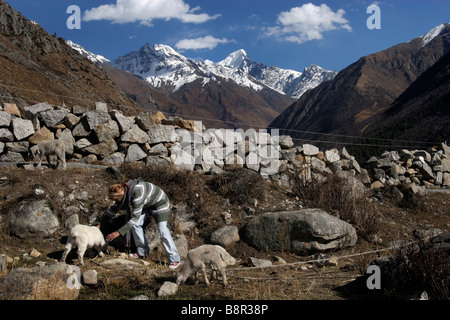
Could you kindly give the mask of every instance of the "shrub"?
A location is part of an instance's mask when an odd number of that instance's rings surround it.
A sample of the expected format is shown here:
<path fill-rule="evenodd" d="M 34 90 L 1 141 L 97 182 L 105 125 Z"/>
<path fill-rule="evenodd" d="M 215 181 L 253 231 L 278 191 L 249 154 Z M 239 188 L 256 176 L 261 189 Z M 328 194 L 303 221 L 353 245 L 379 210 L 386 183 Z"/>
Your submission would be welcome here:
<path fill-rule="evenodd" d="M 306 182 L 299 174 L 294 174 L 292 178 L 294 183 L 292 188 L 293 194 L 297 196 L 304 201 L 307 205 L 317 207 L 337 216 L 341 219 L 354 225 L 357 231 L 358 236 L 370 242 L 378 231 L 378 227 L 379 216 L 373 204 L 364 199 L 355 199 L 352 190 L 346 180 L 336 175 L 331 175 L 322 181 L 315 179 Z"/>
<path fill-rule="evenodd" d="M 232 203 L 240 205 L 251 204 L 254 199 L 263 200 L 265 192 L 266 193 L 264 179 L 258 173 L 244 168 L 234 168 L 215 176 L 210 183 L 212 188 L 225 198 L 229 199 L 230 203 Z"/>
<path fill-rule="evenodd" d="M 421 241 L 418 243 L 411 243 L 399 248 L 396 248 L 390 258 L 388 265 L 384 267 L 384 272 L 382 272 L 382 290 L 383 294 L 392 299 L 417 299 L 423 291 L 427 292 L 430 299 L 437 300 L 448 300 L 450 297 L 450 262 L 448 252 L 440 247 L 435 247 L 431 242 Z"/>

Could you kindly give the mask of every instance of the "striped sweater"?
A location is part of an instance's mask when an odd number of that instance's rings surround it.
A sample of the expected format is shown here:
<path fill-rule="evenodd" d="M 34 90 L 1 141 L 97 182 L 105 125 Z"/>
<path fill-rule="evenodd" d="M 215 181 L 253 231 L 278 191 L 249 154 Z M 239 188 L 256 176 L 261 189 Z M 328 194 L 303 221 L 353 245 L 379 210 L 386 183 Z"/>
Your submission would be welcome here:
<path fill-rule="evenodd" d="M 125 234 L 130 230 L 132 226 L 136 224 L 143 213 L 143 210 L 145 210 L 144 214 L 150 212 L 154 217 L 157 222 L 168 221 L 170 213 L 170 203 L 168 197 L 162 189 L 151 183 L 140 180 L 135 186 L 129 199 L 125 199 L 125 201 L 129 201 L 132 207 L 130 220 L 122 227 L 118 230 L 121 235 Z M 112 218 L 119 210 L 123 209 L 121 204 L 115 204 L 108 210 L 107 215 Z"/>

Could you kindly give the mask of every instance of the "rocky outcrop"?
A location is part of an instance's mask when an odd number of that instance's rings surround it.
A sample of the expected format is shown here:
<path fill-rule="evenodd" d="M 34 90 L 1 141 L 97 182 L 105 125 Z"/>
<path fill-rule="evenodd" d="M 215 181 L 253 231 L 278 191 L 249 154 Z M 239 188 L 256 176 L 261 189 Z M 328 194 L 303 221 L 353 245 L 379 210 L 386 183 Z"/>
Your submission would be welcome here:
<path fill-rule="evenodd" d="M 303 209 L 298 211 L 274 212 L 257 215 L 248 222 L 245 227 L 245 238 L 248 243 L 260 250 L 269 250 L 280 251 L 285 250 L 300 251 L 304 250 L 321 251 L 355 245 L 357 240 L 356 230 L 348 223 L 330 215 L 321 209 Z"/>
<path fill-rule="evenodd" d="M 18 268 L 10 272 L 0 280 L 0 300 L 74 300 L 78 298 L 79 291 L 81 288 L 81 275 L 79 267 L 62 263 L 57 263 L 47 266 L 38 266 L 30 269 L 26 268 Z"/>

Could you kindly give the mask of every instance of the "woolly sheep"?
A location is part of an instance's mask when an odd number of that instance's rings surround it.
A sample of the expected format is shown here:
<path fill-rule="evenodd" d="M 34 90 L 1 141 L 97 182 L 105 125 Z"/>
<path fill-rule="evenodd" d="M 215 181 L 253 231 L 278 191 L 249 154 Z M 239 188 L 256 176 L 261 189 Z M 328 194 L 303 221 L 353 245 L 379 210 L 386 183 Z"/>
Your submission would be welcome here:
<path fill-rule="evenodd" d="M 57 159 L 57 167 L 59 167 L 61 161 L 63 165 L 63 169 L 66 169 L 65 148 L 63 142 L 59 140 L 50 140 L 46 141 L 43 141 L 36 145 L 30 148 L 30 153 L 34 159 L 39 155 L 39 162 L 38 166 L 40 167 L 42 162 L 43 157 L 45 156 L 49 165 L 51 165 L 50 159 L 50 155 L 56 155 Z"/>
<path fill-rule="evenodd" d="M 197 276 L 197 272 L 200 271 L 203 273 L 207 287 L 210 285 L 206 271 L 206 266 L 209 264 L 212 270 L 218 270 L 222 275 L 224 286 L 228 285 L 225 271 L 226 266 L 233 265 L 237 262 L 225 249 L 218 245 L 203 245 L 189 251 L 184 263 L 176 277 L 176 284 L 178 285 L 184 283 L 193 273 Z"/>
<path fill-rule="evenodd" d="M 71 251 L 72 247 L 78 247 L 78 252 L 77 250 L 79 262 L 82 266 L 84 264 L 83 257 L 85 252 L 88 248 L 92 248 L 96 249 L 100 256 L 103 256 L 103 251 L 106 252 L 107 246 L 102 233 L 98 227 L 94 226 L 89 226 L 77 224 L 70 230 L 61 261 L 65 262 L 67 255 Z"/>

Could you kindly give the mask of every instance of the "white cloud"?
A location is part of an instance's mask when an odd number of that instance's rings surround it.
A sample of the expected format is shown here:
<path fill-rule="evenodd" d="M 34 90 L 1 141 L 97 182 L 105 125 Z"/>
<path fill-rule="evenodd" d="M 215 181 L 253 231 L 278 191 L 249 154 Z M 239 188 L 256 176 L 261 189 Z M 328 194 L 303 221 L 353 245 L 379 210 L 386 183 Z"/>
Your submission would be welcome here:
<path fill-rule="evenodd" d="M 220 16 L 219 14 L 211 16 L 204 13 L 198 13 L 199 7 L 192 8 L 182 0 L 116 0 L 116 4 L 107 4 L 84 11 L 83 21 L 104 20 L 109 20 L 115 23 L 120 23 L 139 22 L 145 25 L 151 26 L 154 19 L 165 19 L 163 20 L 177 19 L 185 23 L 202 23 L 216 18 Z"/>
<path fill-rule="evenodd" d="M 342 8 L 335 12 L 333 12 L 325 3 L 318 6 L 311 3 L 307 3 L 300 7 L 293 7 L 290 11 L 282 12 L 278 15 L 278 25 L 274 27 L 265 28 L 266 35 L 271 36 L 275 36 L 282 40 L 299 43 L 300 44 L 312 40 L 318 40 L 323 38 L 323 33 L 328 31 L 342 29 L 349 31 L 352 31 L 348 20 L 344 18 L 345 11 Z"/>
<path fill-rule="evenodd" d="M 219 44 L 223 44 L 228 43 L 231 41 L 225 38 L 219 39 L 209 35 L 206 36 L 193 39 L 185 39 L 178 41 L 174 46 L 178 49 L 192 50 L 207 49 L 213 49 Z"/>

